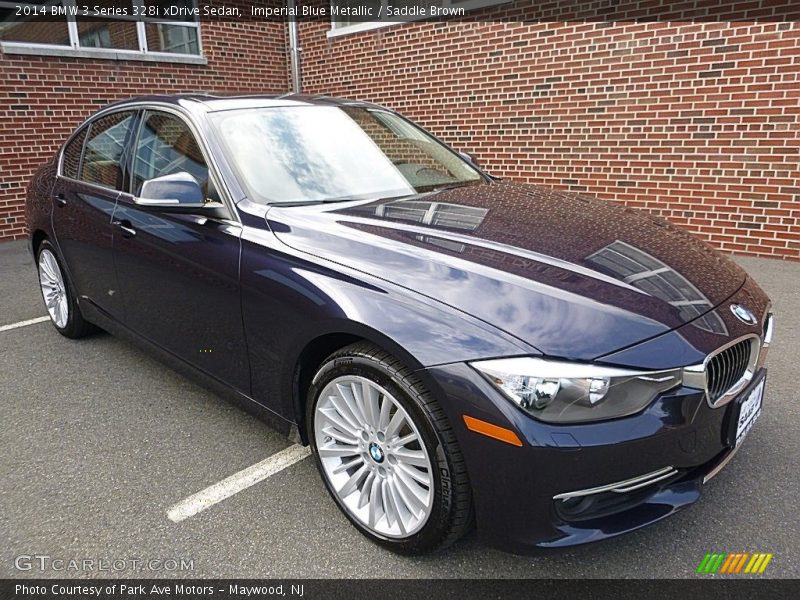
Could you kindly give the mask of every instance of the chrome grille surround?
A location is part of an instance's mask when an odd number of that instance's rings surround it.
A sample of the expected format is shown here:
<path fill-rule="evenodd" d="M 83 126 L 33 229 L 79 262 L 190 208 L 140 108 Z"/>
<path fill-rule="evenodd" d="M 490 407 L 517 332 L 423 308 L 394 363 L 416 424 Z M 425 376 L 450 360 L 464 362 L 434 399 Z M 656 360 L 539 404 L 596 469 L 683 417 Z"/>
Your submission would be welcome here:
<path fill-rule="evenodd" d="M 768 348 L 771 344 L 774 332 L 774 317 L 772 312 L 769 312 L 765 320 L 764 327 L 764 334 L 763 347 Z"/>
<path fill-rule="evenodd" d="M 725 344 L 707 356 L 703 364 L 703 371 L 705 375 L 705 389 L 707 402 L 713 409 L 727 404 L 749 384 L 758 368 L 758 364 L 761 345 L 761 338 L 754 334 L 749 334 Z"/>

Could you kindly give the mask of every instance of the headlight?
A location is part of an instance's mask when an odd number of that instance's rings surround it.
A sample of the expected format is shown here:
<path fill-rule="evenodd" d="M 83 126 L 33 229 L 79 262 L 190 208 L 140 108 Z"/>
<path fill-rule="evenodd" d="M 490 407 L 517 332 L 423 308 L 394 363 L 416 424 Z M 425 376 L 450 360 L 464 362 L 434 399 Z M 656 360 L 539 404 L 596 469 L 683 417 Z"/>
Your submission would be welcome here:
<path fill-rule="evenodd" d="M 554 423 L 571 423 L 593 421 L 622 417 L 641 411 L 658 395 L 682 383 L 682 369 L 651 372 L 605 367 L 597 365 L 553 361 L 530 357 L 491 360 L 469 363 L 511 400 L 537 419 Z"/>

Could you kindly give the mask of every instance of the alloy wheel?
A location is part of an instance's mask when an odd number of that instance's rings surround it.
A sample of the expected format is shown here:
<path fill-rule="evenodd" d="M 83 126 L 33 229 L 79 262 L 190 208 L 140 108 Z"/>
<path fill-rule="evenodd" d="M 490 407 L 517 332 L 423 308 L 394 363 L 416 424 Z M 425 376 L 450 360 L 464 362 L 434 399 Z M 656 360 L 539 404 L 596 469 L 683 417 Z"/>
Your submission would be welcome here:
<path fill-rule="evenodd" d="M 386 537 L 405 539 L 423 528 L 432 511 L 434 495 L 432 464 L 422 437 L 412 418 L 395 397 L 377 383 L 360 376 L 346 375 L 332 380 L 322 389 L 315 409 L 314 424 L 315 441 L 324 476 L 346 511 L 355 519 L 375 533 Z"/>
<path fill-rule="evenodd" d="M 69 315 L 69 307 L 65 283 L 61 270 L 53 253 L 48 249 L 43 249 L 39 255 L 39 277 L 42 294 L 50 317 L 56 326 L 61 329 L 66 327 Z"/>

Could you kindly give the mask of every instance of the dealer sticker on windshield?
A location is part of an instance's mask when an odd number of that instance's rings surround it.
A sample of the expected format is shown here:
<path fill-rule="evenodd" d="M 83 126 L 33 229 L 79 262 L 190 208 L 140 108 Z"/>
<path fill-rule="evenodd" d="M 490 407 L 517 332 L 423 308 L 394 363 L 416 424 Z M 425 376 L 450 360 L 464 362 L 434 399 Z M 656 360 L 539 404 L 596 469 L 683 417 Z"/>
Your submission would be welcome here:
<path fill-rule="evenodd" d="M 755 388 L 751 390 L 748 396 L 741 404 L 739 414 L 736 433 L 735 446 L 738 446 L 750 430 L 761 413 L 763 394 L 766 380 L 762 379 Z"/>

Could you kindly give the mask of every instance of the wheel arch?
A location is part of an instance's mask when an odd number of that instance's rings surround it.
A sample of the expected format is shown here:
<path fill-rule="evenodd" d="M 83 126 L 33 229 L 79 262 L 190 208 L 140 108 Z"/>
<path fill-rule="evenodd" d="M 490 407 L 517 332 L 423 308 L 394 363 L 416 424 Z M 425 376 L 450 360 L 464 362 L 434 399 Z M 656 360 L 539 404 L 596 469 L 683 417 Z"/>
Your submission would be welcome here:
<path fill-rule="evenodd" d="M 41 229 L 36 229 L 31 232 L 31 250 L 36 261 L 38 250 L 44 240 L 49 239 L 49 237 L 45 231 Z"/>
<path fill-rule="evenodd" d="M 358 323 L 348 323 L 334 330 L 330 330 L 316 336 L 305 343 L 299 353 L 292 370 L 292 392 L 294 415 L 302 442 L 308 444 L 308 439 L 305 423 L 306 395 L 313 378 L 327 357 L 340 349 L 358 342 L 368 342 L 385 351 L 404 363 L 412 371 L 423 370 L 423 366 L 411 353 L 396 342 L 377 331 Z"/>

